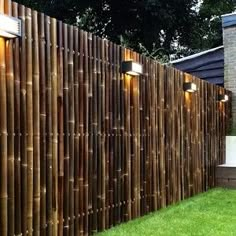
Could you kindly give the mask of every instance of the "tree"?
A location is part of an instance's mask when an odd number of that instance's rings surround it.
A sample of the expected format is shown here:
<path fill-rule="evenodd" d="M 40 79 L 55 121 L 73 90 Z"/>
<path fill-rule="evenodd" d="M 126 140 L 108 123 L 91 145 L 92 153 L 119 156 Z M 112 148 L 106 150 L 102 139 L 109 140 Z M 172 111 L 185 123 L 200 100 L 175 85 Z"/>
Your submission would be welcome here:
<path fill-rule="evenodd" d="M 196 29 L 191 32 L 191 37 L 189 37 L 189 41 L 186 41 L 186 45 L 193 50 L 203 50 L 219 46 L 223 44 L 222 39 L 222 21 L 221 16 L 224 14 L 234 12 L 236 4 L 234 0 L 204 0 L 200 7 L 198 14 L 195 21 L 195 27 Z"/>
<path fill-rule="evenodd" d="M 49 15 L 55 17 L 68 23 L 77 25 L 83 29 L 109 39 L 116 43 L 132 48 L 137 51 L 157 59 L 168 61 L 172 54 L 175 58 L 179 57 L 220 45 L 222 41 L 221 20 L 220 16 L 225 13 L 232 12 L 235 6 L 234 0 L 204 0 L 199 9 L 196 7 L 200 0 L 88 0 L 18 0 L 18 2 L 44 12 Z"/>

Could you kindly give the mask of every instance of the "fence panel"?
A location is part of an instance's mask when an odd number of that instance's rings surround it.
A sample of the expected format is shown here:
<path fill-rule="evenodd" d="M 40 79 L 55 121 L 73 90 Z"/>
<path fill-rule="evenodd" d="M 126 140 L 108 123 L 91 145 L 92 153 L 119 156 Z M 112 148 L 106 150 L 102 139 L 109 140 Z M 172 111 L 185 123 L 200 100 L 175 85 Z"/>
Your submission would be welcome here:
<path fill-rule="evenodd" d="M 225 161 L 225 136 L 231 113 L 231 103 L 221 103 L 217 101 L 218 94 L 226 93 L 231 97 L 230 92 L 172 68 L 161 65 L 156 61 L 71 26 L 20 5 L 13 3 L 11 8 L 6 8 L 11 13 L 22 20 L 22 37 L 11 41 L 0 39 L 0 207 L 0 235 L 89 235 L 141 216 L 197 194 L 215 186 L 215 166 Z M 143 75 L 134 77 L 120 72 L 121 64 L 125 60 L 133 60 L 143 65 Z M 196 93 L 187 93 L 183 91 L 183 82 L 194 82 L 197 86 Z M 0 11 L 3 11 L 3 0 L 0 3 Z"/>

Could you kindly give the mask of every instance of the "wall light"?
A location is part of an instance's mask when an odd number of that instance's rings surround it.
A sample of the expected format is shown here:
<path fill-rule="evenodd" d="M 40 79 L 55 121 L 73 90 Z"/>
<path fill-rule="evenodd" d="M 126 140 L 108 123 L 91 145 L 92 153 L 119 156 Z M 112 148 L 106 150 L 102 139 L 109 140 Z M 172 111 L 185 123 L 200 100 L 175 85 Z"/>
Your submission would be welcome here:
<path fill-rule="evenodd" d="M 222 102 L 227 102 L 229 100 L 229 96 L 225 94 L 220 94 L 218 98 L 219 101 Z"/>
<path fill-rule="evenodd" d="M 183 88 L 185 92 L 193 93 L 197 91 L 197 87 L 195 83 L 189 82 L 187 82 L 183 84 Z"/>
<path fill-rule="evenodd" d="M 0 35 L 1 37 L 10 38 L 20 37 L 21 35 L 21 20 L 17 18 L 12 17 L 4 14 L 0 14 Z"/>
<path fill-rule="evenodd" d="M 143 70 L 142 65 L 136 62 L 130 61 L 123 61 L 122 64 L 122 73 L 128 74 L 134 76 L 138 76 L 142 74 L 143 72 Z"/>

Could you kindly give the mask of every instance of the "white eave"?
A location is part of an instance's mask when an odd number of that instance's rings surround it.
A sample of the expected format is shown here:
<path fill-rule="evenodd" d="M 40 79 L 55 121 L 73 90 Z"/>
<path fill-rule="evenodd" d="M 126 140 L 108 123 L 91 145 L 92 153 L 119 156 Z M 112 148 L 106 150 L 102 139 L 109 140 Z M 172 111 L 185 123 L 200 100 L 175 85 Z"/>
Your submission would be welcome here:
<path fill-rule="evenodd" d="M 217 50 L 225 48 L 224 47 L 223 45 L 215 48 L 214 48 L 198 53 L 185 57 L 172 61 L 168 62 L 171 64 L 174 64 L 186 61 L 186 60 L 193 59 L 206 54 L 217 51 Z"/>

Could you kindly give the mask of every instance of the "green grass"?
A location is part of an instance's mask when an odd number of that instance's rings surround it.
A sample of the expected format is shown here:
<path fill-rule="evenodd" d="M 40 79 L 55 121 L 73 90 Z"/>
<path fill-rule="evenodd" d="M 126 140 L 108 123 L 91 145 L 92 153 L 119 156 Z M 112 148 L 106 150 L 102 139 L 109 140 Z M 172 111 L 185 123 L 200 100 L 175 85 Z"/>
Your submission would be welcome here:
<path fill-rule="evenodd" d="M 166 236 L 187 235 L 221 236 L 229 236 L 231 235 L 236 236 L 236 190 L 230 190 L 217 188 L 189 199 L 177 204 L 140 218 L 118 226 L 97 235 L 100 236 L 143 236 L 162 235 Z"/>

